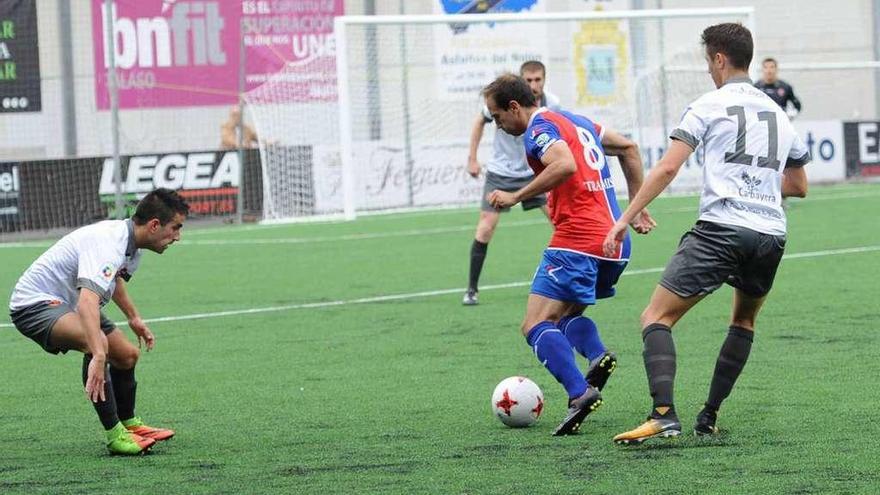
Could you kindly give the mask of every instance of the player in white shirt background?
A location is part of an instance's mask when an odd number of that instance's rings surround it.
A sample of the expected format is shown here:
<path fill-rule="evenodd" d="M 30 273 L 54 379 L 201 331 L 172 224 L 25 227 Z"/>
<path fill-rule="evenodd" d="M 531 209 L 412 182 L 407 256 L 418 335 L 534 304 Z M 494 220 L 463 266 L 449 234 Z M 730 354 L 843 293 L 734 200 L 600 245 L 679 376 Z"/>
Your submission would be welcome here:
<path fill-rule="evenodd" d="M 754 88 L 747 74 L 754 50 L 751 32 L 740 24 L 728 23 L 707 27 L 702 34 L 709 72 L 717 89 L 700 97 L 687 108 L 677 128 L 673 130 L 668 150 L 650 173 L 630 205 L 605 238 L 604 252 L 613 254 L 624 237 L 628 223 L 669 185 L 691 153 L 696 150 L 703 165 L 703 184 L 697 225 L 683 236 L 676 253 L 671 258 L 641 318 L 645 365 L 653 404 L 648 420 L 636 429 L 616 435 L 614 442 L 634 445 L 650 438 L 680 435 L 682 429 L 673 402 L 676 356 L 671 329 L 691 307 L 725 283 L 734 287 L 733 309 L 727 336 L 718 356 L 707 400 L 696 421 L 694 432 L 699 435 L 717 434 L 716 419 L 722 401 L 727 398 L 746 363 L 752 344 L 756 317 L 772 285 L 786 243 L 786 218 L 781 201 L 786 196 L 805 197 L 808 185 L 803 166 L 810 161 L 809 150 L 796 133 L 784 111 L 761 90 Z"/>
<path fill-rule="evenodd" d="M 470 252 L 470 266 L 468 287 L 462 301 L 464 305 L 478 305 L 478 284 L 489 243 L 500 220 L 500 213 L 509 211 L 509 208 L 496 209 L 485 199 L 492 190 L 513 191 L 519 190 L 532 180 L 534 174 L 526 161 L 523 140 L 523 136 L 513 136 L 496 127 L 493 144 L 493 154 L 486 164 L 486 175 L 481 203 L 481 210 Z M 540 107 L 545 107 L 555 110 L 560 110 L 559 99 L 554 95 L 545 91 L 546 69 L 542 62 L 531 60 L 523 63 L 520 68 L 520 74 L 527 82 Z M 483 135 L 484 126 L 493 120 L 484 103 L 483 108 L 474 121 L 469 142 L 468 173 L 476 179 L 481 174 L 482 168 L 477 158 L 478 147 Z M 540 207 L 546 217 L 548 215 L 546 195 L 542 194 L 522 202 L 522 207 L 525 211 Z"/>
<path fill-rule="evenodd" d="M 84 353 L 82 372 L 86 396 L 92 402 L 106 432 L 108 448 L 112 454 L 130 455 L 143 453 L 159 441 L 169 439 L 175 434 L 171 430 L 147 426 L 134 412 L 137 383 L 133 374 L 142 344 L 149 351 L 154 347 L 155 337 L 140 315 L 125 287 L 138 267 L 143 248 L 160 254 L 180 238 L 180 231 L 190 208 L 174 190 L 158 189 L 144 196 L 131 219 L 103 221 L 77 229 L 58 241 L 31 264 L 17 282 L 10 299 L 10 316 L 17 329 L 50 353 L 57 354 L 74 350 Z M 111 300 L 120 308 L 137 338 L 139 346 L 135 347 L 100 309 Z"/>

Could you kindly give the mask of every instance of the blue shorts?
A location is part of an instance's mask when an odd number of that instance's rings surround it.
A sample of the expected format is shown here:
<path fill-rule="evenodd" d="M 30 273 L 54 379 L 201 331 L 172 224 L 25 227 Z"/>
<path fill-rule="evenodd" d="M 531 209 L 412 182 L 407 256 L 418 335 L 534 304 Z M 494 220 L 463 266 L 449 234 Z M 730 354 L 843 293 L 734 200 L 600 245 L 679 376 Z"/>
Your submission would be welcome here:
<path fill-rule="evenodd" d="M 549 248 L 544 251 L 542 259 L 533 280 L 530 292 L 555 300 L 590 305 L 595 304 L 596 300 L 614 296 L 615 292 L 614 286 L 627 265 L 626 261 L 605 260 L 570 251 Z"/>

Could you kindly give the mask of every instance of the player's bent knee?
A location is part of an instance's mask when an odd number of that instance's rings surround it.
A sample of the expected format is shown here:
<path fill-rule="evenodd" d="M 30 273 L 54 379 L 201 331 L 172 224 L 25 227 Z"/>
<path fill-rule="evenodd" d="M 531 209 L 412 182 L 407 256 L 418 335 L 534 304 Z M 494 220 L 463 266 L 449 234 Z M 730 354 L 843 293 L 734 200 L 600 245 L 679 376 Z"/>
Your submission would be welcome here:
<path fill-rule="evenodd" d="M 112 350 L 110 359 L 114 367 L 121 369 L 131 369 L 135 367 L 139 359 L 140 354 L 140 350 L 136 347 L 130 344 Z"/>
<path fill-rule="evenodd" d="M 649 306 L 642 312 L 640 316 L 640 320 L 641 328 L 644 328 L 653 323 L 656 323 L 658 319 L 656 315 L 658 314 L 654 311 L 653 312 Z"/>
<path fill-rule="evenodd" d="M 642 313 L 640 320 L 642 330 L 643 329 L 652 324 L 658 323 L 670 327 L 670 328 L 677 322 L 678 318 L 672 315 L 666 313 L 655 311 L 646 311 Z"/>
<path fill-rule="evenodd" d="M 495 229 L 497 225 L 497 218 L 494 220 L 490 220 L 486 217 L 482 217 L 477 227 L 476 236 L 475 236 L 477 240 L 484 243 L 488 243 L 490 241 L 494 234 Z"/>
<path fill-rule="evenodd" d="M 658 323 L 672 328 L 677 322 L 695 302 L 691 302 L 687 305 L 681 304 L 677 302 L 663 301 L 652 301 L 641 314 L 640 320 L 642 328 L 644 328 L 651 324 Z"/>
<path fill-rule="evenodd" d="M 527 336 L 532 329 L 537 325 L 546 321 L 552 322 L 555 326 L 560 321 L 563 316 L 563 312 L 554 312 L 552 313 L 533 316 L 527 316 L 521 324 L 521 331 L 524 336 Z"/>
<path fill-rule="evenodd" d="M 138 361 L 139 357 L 139 350 L 136 348 L 132 348 L 132 350 L 125 352 L 120 358 L 114 359 L 114 366 L 120 369 L 131 369 L 135 367 Z"/>
<path fill-rule="evenodd" d="M 540 323 L 547 321 L 557 321 L 555 320 L 550 320 L 547 318 L 527 318 L 521 323 L 521 332 L 523 336 L 528 336 L 531 330 Z"/>

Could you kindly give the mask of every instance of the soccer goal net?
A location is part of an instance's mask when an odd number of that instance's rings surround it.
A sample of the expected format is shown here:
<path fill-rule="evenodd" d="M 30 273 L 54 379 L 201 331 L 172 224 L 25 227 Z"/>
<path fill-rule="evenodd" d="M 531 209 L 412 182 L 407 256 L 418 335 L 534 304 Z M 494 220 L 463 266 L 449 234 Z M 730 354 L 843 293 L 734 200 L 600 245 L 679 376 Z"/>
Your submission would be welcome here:
<path fill-rule="evenodd" d="M 721 22 L 739 22 L 752 28 L 754 21 L 752 8 L 610 11 L 563 13 L 474 14 L 398 16 L 346 16 L 335 18 L 336 57 L 319 57 L 289 65 L 246 96 L 262 143 L 264 215 L 266 221 L 284 221 L 339 214 L 349 218 L 365 212 L 477 203 L 482 193 L 482 181 L 466 174 L 470 132 L 482 105 L 480 90 L 502 72 L 518 72 L 521 63 L 536 59 L 546 65 L 546 91 L 558 96 L 562 107 L 633 137 L 640 144 L 647 167 L 660 156 L 668 134 L 689 102 L 713 88 L 699 40 L 703 28 Z M 700 184 L 697 164 L 684 170 L 672 189 L 684 190 Z M 485 127 L 478 154 L 482 164 L 491 157 L 494 123 Z M 617 185 L 626 185 L 618 172 Z"/>

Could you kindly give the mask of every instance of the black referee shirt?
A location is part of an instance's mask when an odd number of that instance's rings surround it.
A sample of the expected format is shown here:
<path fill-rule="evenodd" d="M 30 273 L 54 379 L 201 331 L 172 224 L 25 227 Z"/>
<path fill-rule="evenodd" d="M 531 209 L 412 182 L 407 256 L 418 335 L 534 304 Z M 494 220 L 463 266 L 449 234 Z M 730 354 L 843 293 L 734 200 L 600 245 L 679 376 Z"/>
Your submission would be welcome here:
<path fill-rule="evenodd" d="M 792 86 L 782 80 L 778 80 L 772 84 L 766 84 L 763 80 L 759 80 L 753 85 L 762 91 L 766 94 L 784 110 L 786 109 L 788 101 L 791 101 L 797 111 L 801 111 L 801 103 L 794 93 Z"/>

